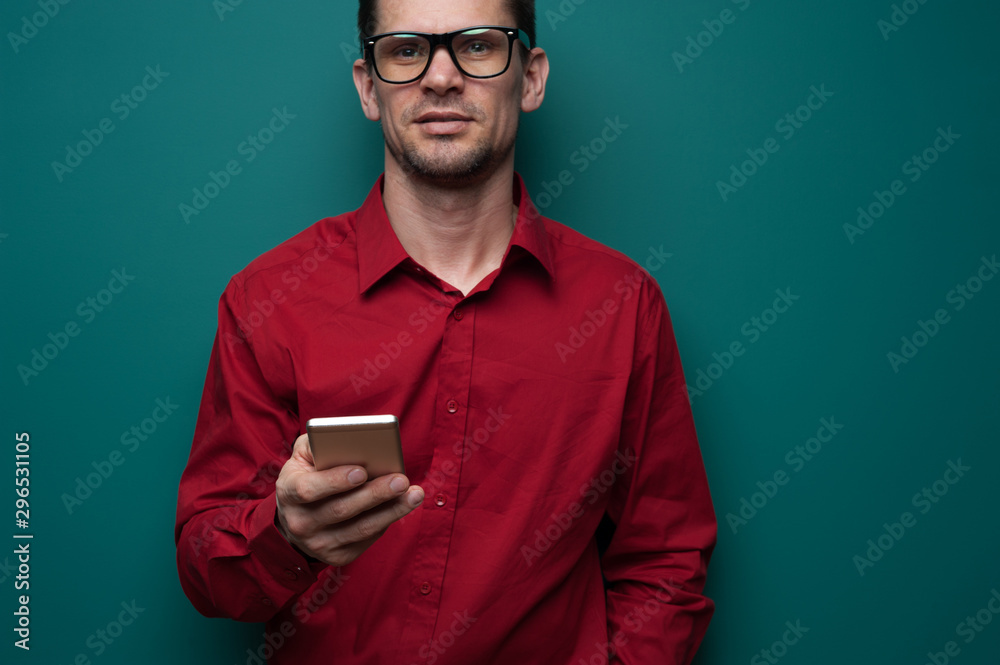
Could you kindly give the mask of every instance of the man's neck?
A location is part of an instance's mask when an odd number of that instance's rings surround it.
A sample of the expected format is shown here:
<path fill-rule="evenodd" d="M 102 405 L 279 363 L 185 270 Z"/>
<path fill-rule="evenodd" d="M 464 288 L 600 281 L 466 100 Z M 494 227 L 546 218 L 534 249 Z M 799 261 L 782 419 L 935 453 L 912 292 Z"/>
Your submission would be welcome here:
<path fill-rule="evenodd" d="M 413 259 L 443 280 L 467 294 L 486 276 L 499 267 L 513 230 L 517 209 L 512 203 L 513 167 L 501 168 L 484 181 L 461 188 L 437 187 L 408 177 L 391 160 L 387 160 L 383 196 L 387 216 L 402 246 Z"/>

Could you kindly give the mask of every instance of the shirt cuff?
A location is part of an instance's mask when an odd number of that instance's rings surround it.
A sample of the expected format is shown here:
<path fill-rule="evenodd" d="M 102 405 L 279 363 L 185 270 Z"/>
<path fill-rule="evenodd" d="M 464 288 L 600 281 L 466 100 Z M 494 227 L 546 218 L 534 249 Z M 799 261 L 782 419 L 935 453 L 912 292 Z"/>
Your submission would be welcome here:
<path fill-rule="evenodd" d="M 318 575 L 328 564 L 306 556 L 285 539 L 275 524 L 276 514 L 276 498 L 273 492 L 258 503 L 250 517 L 248 547 L 253 556 L 258 559 L 275 583 L 286 590 L 285 598 L 271 598 L 283 606 L 290 595 L 299 594 L 315 582 Z"/>

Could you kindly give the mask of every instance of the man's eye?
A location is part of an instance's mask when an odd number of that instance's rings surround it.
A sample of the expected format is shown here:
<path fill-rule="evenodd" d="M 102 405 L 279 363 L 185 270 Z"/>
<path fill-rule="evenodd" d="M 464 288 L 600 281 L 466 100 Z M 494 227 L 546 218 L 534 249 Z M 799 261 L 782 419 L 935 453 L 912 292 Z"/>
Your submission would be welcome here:
<path fill-rule="evenodd" d="M 489 53 L 493 46 L 487 42 L 473 42 L 466 46 L 466 51 L 475 55 L 481 55 Z"/>
<path fill-rule="evenodd" d="M 414 45 L 404 45 L 396 48 L 393 52 L 392 56 L 401 59 L 414 59 L 420 57 L 421 51 L 419 47 Z"/>

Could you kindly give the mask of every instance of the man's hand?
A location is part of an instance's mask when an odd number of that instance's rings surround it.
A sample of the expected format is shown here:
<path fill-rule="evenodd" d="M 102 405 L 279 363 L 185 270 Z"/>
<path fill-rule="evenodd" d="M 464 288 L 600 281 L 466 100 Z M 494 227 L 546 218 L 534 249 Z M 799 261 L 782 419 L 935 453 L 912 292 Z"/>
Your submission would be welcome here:
<path fill-rule="evenodd" d="M 408 514 L 423 502 L 424 490 L 418 486 L 411 486 L 406 476 L 397 473 L 379 477 L 366 484 L 367 473 L 359 466 L 340 466 L 321 471 L 316 471 L 308 443 L 308 434 L 303 434 L 296 439 L 291 457 L 284 465 L 276 482 L 277 521 L 279 529 L 287 540 L 307 555 L 335 566 L 345 565 L 353 561 L 379 538 L 392 523 Z"/>

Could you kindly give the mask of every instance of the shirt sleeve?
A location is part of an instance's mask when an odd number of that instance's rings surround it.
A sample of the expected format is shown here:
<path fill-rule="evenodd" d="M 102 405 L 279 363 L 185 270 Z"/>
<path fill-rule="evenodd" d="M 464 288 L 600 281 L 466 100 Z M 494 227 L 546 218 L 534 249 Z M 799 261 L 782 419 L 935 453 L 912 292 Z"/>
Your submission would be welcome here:
<path fill-rule="evenodd" d="M 625 460 L 635 460 L 614 484 L 607 511 L 616 528 L 602 559 L 602 569 L 607 582 L 607 609 L 610 662 L 625 665 L 651 663 L 690 664 L 705 633 L 715 604 L 702 594 L 710 555 L 716 542 L 717 526 L 671 322 L 660 290 L 650 278 L 642 291 L 632 372 L 627 393 L 620 446 Z"/>
<path fill-rule="evenodd" d="M 237 276 L 231 281 L 220 300 L 218 328 L 211 355 L 189 460 L 180 482 L 175 532 L 178 570 L 184 593 L 203 615 L 228 617 L 243 621 L 261 622 L 269 619 L 311 585 L 324 565 L 309 561 L 282 536 L 275 524 L 275 482 L 300 428 L 293 404 L 285 404 L 274 395 L 254 351 L 252 320 L 247 315 L 245 288 Z"/>

